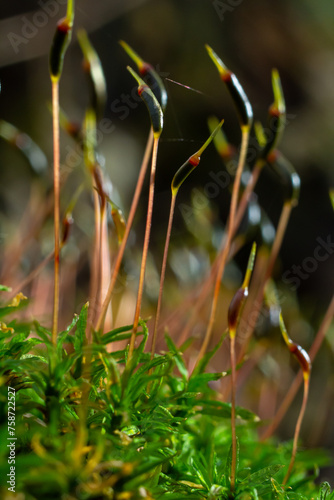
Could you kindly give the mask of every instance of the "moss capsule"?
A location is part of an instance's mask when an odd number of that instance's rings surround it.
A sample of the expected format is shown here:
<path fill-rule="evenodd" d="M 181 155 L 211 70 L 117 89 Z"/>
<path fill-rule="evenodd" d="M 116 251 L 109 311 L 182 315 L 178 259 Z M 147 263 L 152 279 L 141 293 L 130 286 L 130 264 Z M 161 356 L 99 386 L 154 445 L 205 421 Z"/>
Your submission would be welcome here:
<path fill-rule="evenodd" d="M 77 35 L 84 57 L 84 63 L 83 68 L 88 77 L 89 82 L 91 106 L 94 110 L 97 116 L 98 117 L 102 116 L 107 98 L 106 83 L 104 73 L 102 67 L 101 62 L 86 33 L 85 30 L 80 30 Z"/>
<path fill-rule="evenodd" d="M 286 120 L 286 110 L 284 97 L 278 71 L 274 69 L 272 73 L 272 82 L 274 97 L 274 102 L 269 109 L 269 131 L 266 135 L 266 143 L 261 152 L 261 157 L 270 161 L 270 157 L 277 147 L 284 131 Z"/>
<path fill-rule="evenodd" d="M 272 159 L 269 163 L 273 171 L 278 175 L 283 186 L 284 192 L 284 197 L 285 201 L 290 202 L 294 207 L 298 204 L 300 188 L 300 178 L 293 166 L 280 152 L 276 151 Z"/>
<path fill-rule="evenodd" d="M 234 337 L 236 334 L 237 327 L 240 317 L 241 312 L 245 301 L 248 295 L 248 288 L 239 288 L 233 297 L 229 306 L 228 313 L 228 323 L 229 333 L 231 337 Z"/>
<path fill-rule="evenodd" d="M 164 111 L 167 105 L 168 96 L 164 85 L 160 76 L 154 69 L 151 64 L 146 62 L 125 42 L 121 39 L 120 44 L 135 63 L 142 78 L 144 78 L 146 82 L 149 86 L 153 93 L 157 99 L 163 111 Z"/>
<path fill-rule="evenodd" d="M 253 118 L 253 113 L 251 104 L 235 74 L 228 69 L 217 55 L 210 46 L 206 45 L 206 49 L 210 57 L 216 66 L 219 72 L 220 76 L 222 80 L 225 84 L 233 100 L 238 114 L 241 127 L 245 127 L 250 128 Z"/>
<path fill-rule="evenodd" d="M 311 369 L 311 361 L 307 352 L 299 345 L 292 341 L 288 335 L 284 322 L 283 317 L 281 312 L 280 315 L 279 320 L 281 332 L 285 342 L 290 351 L 294 356 L 297 360 L 303 372 L 304 379 L 308 379 L 310 375 Z"/>
<path fill-rule="evenodd" d="M 61 243 L 61 247 L 65 245 L 68 239 L 70 232 L 71 227 L 74 221 L 71 213 L 66 213 L 64 219 L 63 217 L 62 226 L 63 229 Z"/>
<path fill-rule="evenodd" d="M 216 149 L 218 153 L 225 162 L 231 159 L 235 152 L 234 148 L 228 141 L 221 127 L 216 134 L 214 138 L 214 142 Z M 211 133 L 213 132 L 219 123 L 219 120 L 215 116 L 211 116 L 208 120 L 208 126 Z"/>
<path fill-rule="evenodd" d="M 72 23 L 70 23 L 66 17 L 58 22 L 52 44 L 50 52 L 49 64 L 50 70 L 51 79 L 54 81 L 58 81 L 61 75 L 63 66 L 64 56 L 67 49 L 71 40 L 72 30 Z"/>
<path fill-rule="evenodd" d="M 231 301 L 228 311 L 228 325 L 230 337 L 235 337 L 238 324 L 242 312 L 243 306 L 248 295 L 248 288 L 250 280 L 254 265 L 256 252 L 256 243 L 254 242 L 252 246 L 251 252 L 249 257 L 246 271 L 244 280 L 242 285 L 237 291 Z"/>
<path fill-rule="evenodd" d="M 126 228 L 126 223 L 124 215 L 121 209 L 114 203 L 110 200 L 109 200 L 111 207 L 111 215 L 115 226 L 118 242 L 120 245 L 123 240 Z"/>
<path fill-rule="evenodd" d="M 198 165 L 200 161 L 201 155 L 211 142 L 221 128 L 224 121 L 223 119 L 216 127 L 211 134 L 207 140 L 199 150 L 191 156 L 188 159 L 178 170 L 174 176 L 171 186 L 172 192 L 174 194 L 176 194 L 181 185 L 190 174 Z"/>
<path fill-rule="evenodd" d="M 152 127 L 155 137 L 160 137 L 163 127 L 163 113 L 160 105 L 157 99 L 149 87 L 139 76 L 132 68 L 128 66 L 127 69 L 137 81 L 139 85 L 138 88 L 138 93 L 144 102 L 149 112 Z"/>

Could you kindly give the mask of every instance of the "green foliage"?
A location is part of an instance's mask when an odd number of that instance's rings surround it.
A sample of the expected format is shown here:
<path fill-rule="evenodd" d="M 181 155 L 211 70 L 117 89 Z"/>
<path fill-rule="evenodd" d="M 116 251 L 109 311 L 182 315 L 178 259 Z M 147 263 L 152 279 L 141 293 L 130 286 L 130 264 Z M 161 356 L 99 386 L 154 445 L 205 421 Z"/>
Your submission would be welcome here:
<path fill-rule="evenodd" d="M 145 351 L 148 333 L 145 322 L 141 322 L 137 335 L 140 342 L 134 353 L 130 365 L 126 367 L 127 349 L 113 350 L 114 342 L 130 338 L 132 325 L 113 330 L 105 335 L 94 333 L 94 342 L 88 346 L 85 340 L 87 309 L 86 303 L 66 330 L 60 333 L 56 349 L 51 344 L 51 332 L 36 323 L 30 325 L 11 322 L 11 332 L 2 333 L 0 346 L 1 418 L 0 473 L 4 478 L 8 471 L 7 424 L 7 387 L 13 387 L 16 393 L 16 466 L 17 491 L 23 492 L 26 500 L 73 498 L 84 499 L 204 499 L 309 499 L 329 500 L 334 497 L 327 482 L 318 488 L 308 480 L 309 471 L 328 462 L 325 453 L 300 453 L 288 487 L 283 488 L 281 484 L 289 458 L 289 445 L 279 445 L 274 441 L 259 443 L 257 436 L 258 417 L 245 409 L 237 408 L 238 435 L 240 444 L 235 494 L 230 494 L 231 445 L 230 426 L 231 409 L 229 404 L 217 400 L 209 383 L 227 374 L 203 372 L 208 360 L 215 350 L 206 357 L 193 374 L 189 374 L 183 359 L 183 352 L 166 336 L 168 351 L 151 358 Z"/>
<path fill-rule="evenodd" d="M 90 107 L 86 110 L 84 128 L 77 127 L 62 115 L 60 121 L 69 135 L 80 141 L 84 159 L 90 171 L 94 196 L 95 243 L 91 263 L 91 310 L 88 301 L 63 332 L 58 332 L 59 294 L 59 189 L 58 84 L 62 72 L 64 56 L 71 38 L 74 16 L 74 1 L 69 0 L 66 17 L 58 23 L 50 53 L 50 74 L 53 85 L 55 245 L 54 311 L 52 332 L 37 322 L 23 324 L 10 318 L 28 303 L 22 293 L 0 307 L 0 476 L 7 479 L 10 464 L 15 464 L 16 491 L 22 500 L 58 499 L 63 500 L 128 500 L 145 499 L 272 500 L 277 499 L 334 500 L 334 495 L 328 483 L 316 485 L 318 469 L 330 461 L 323 451 L 299 451 L 295 460 L 300 422 L 294 443 L 280 443 L 273 438 L 260 443 L 258 432 L 261 422 L 253 412 L 235 405 L 235 368 L 234 343 L 231 343 L 231 371 L 210 372 L 210 362 L 222 345 L 227 333 L 223 333 L 211 351 L 207 351 L 214 323 L 220 284 L 231 245 L 260 172 L 266 162 L 278 174 L 285 191 L 285 202 L 264 281 L 259 287 L 262 302 L 265 286 L 271 274 L 292 206 L 296 205 L 299 191 L 299 177 L 290 164 L 276 149 L 285 124 L 285 103 L 278 72 L 273 72 L 274 103 L 269 110 L 274 132 L 256 126 L 259 148 L 250 180 L 237 206 L 242 171 L 245 165 L 253 114 L 251 105 L 237 78 L 208 45 L 207 49 L 235 104 L 242 133 L 242 142 L 234 184 L 226 239 L 218 268 L 217 282 L 206 336 L 192 372 L 184 358 L 185 349 L 192 343 L 189 338 L 181 348 L 166 334 L 167 350 L 159 354 L 154 351 L 176 195 L 181 184 L 198 164 L 202 153 L 217 133 L 216 146 L 224 160 L 235 160 L 233 150 L 221 131 L 222 120 L 203 146 L 185 162 L 172 179 L 172 201 L 161 278 L 152 353 L 147 348 L 149 333 L 146 322 L 140 319 L 141 305 L 153 207 L 154 184 L 159 138 L 162 133 L 167 96 L 162 79 L 151 65 L 142 60 L 124 41 L 120 43 L 136 64 L 140 75 L 128 68 L 138 83 L 138 93 L 148 108 L 153 132 L 149 138 L 127 224 L 119 209 L 109 198 L 108 179 L 100 164 L 96 126 L 106 101 L 106 85 L 100 60 L 84 32 L 79 32 L 79 39 L 84 55 L 84 70 L 89 75 L 91 87 Z M 104 323 L 151 154 L 152 160 L 148 209 L 136 312 L 133 323 L 103 334 Z M 102 277 L 109 267 L 108 236 L 107 199 L 111 205 L 116 234 L 120 245 L 106 298 L 102 304 Z M 230 340 L 234 340 L 255 257 L 254 244 L 245 279 L 228 314 Z M 217 381 L 232 374 L 232 404 L 221 400 L 214 388 Z M 64 217 L 61 247 L 67 242 L 71 217 L 69 208 Z M 14 436 L 15 458 L 9 462 L 8 436 Z M 0 486 L 1 498 L 7 498 L 7 484 L 4 480 Z M 8 287 L 0 285 L 0 292 L 11 292 Z M 77 193 L 69 206 L 74 207 Z M 242 198 L 249 187 L 248 197 Z"/>

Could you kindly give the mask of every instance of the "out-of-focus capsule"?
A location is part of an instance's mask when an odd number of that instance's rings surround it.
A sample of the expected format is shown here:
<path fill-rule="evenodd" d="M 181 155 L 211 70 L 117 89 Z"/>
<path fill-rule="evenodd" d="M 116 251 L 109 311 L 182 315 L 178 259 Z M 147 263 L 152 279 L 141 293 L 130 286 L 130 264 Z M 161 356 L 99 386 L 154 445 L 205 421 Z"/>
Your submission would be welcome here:
<path fill-rule="evenodd" d="M 95 111 L 97 118 L 100 118 L 103 114 L 107 98 L 106 82 L 101 62 L 87 35 L 86 30 L 79 30 L 77 34 L 80 46 L 84 56 L 84 70 L 87 74 L 89 79 L 91 99 L 91 106 Z"/>
<path fill-rule="evenodd" d="M 228 311 L 228 323 L 229 333 L 230 337 L 235 337 L 237 329 L 244 303 L 248 295 L 248 288 L 250 280 L 254 265 L 256 252 L 256 243 L 254 242 L 252 246 L 251 252 L 249 258 L 245 275 L 244 281 L 241 287 L 237 291 L 231 301 Z"/>

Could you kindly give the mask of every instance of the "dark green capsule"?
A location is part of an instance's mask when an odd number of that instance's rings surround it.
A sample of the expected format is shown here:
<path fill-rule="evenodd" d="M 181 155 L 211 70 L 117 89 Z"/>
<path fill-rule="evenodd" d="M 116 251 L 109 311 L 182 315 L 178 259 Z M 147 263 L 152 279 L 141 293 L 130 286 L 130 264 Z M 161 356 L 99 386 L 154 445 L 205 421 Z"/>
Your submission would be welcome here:
<path fill-rule="evenodd" d="M 226 85 L 234 102 L 239 118 L 241 126 L 250 127 L 252 121 L 253 115 L 251 106 L 249 101 L 239 81 L 234 73 L 230 73 L 229 75 L 222 77 L 222 79 Z"/>
<path fill-rule="evenodd" d="M 278 71 L 274 69 L 272 73 L 272 82 L 274 97 L 274 102 L 269 109 L 269 119 L 268 128 L 266 134 L 266 143 L 261 153 L 261 157 L 270 161 L 271 159 L 270 155 L 275 151 L 280 141 L 283 134 L 286 122 L 286 109 L 284 97 Z"/>
<path fill-rule="evenodd" d="M 90 90 L 90 96 L 91 106 L 95 111 L 97 118 L 100 118 L 103 114 L 107 98 L 106 82 L 101 62 L 86 33 L 84 30 L 80 30 L 77 34 L 78 38 L 84 57 L 84 63 L 83 68 L 88 77 L 88 81 Z"/>
<path fill-rule="evenodd" d="M 212 60 L 216 66 L 218 70 L 222 80 L 225 84 L 233 100 L 238 114 L 241 127 L 245 127 L 250 128 L 253 118 L 253 114 L 252 107 L 247 96 L 242 87 L 235 74 L 229 70 L 218 56 L 213 50 L 210 46 L 206 45 L 207 52 Z"/>
<path fill-rule="evenodd" d="M 190 174 L 198 165 L 200 161 L 202 154 L 211 142 L 216 137 L 217 133 L 221 130 L 224 120 L 217 123 L 215 129 L 211 133 L 209 137 L 198 151 L 188 158 L 188 159 L 178 170 L 174 176 L 171 186 L 172 192 L 174 194 L 176 194 L 179 188 L 184 181 Z"/>
<path fill-rule="evenodd" d="M 196 167 L 199 163 L 200 159 L 195 159 L 197 158 L 190 157 L 178 170 L 174 176 L 171 186 L 172 192 L 174 194 L 176 194 L 179 188 L 184 181 Z"/>
<path fill-rule="evenodd" d="M 141 70 L 141 74 L 150 87 L 152 91 L 156 97 L 163 111 L 166 109 L 168 97 L 167 98 L 167 93 L 161 78 L 158 74 L 150 64 L 146 63 L 142 71 Z"/>
<path fill-rule="evenodd" d="M 298 204 L 300 189 L 300 178 L 293 166 L 281 153 L 277 152 L 273 161 L 269 163 L 272 170 L 278 175 L 283 186 L 284 192 L 284 197 L 285 201 L 290 202 L 293 206 Z"/>
<path fill-rule="evenodd" d="M 72 25 L 66 17 L 58 22 L 50 51 L 49 64 L 51 79 L 55 81 L 59 80 L 61 76 L 63 66 L 64 56 L 68 46 L 71 40 L 72 32 Z"/>
<path fill-rule="evenodd" d="M 160 137 L 163 129 L 163 113 L 160 105 L 157 99 L 150 88 L 148 86 L 131 67 L 128 66 L 127 69 L 137 81 L 139 85 L 138 88 L 138 93 L 144 102 L 148 110 L 150 116 L 152 128 L 154 133 L 154 137 Z"/>
<path fill-rule="evenodd" d="M 125 42 L 121 39 L 120 44 L 135 63 L 141 76 L 149 86 L 153 93 L 157 99 L 163 111 L 164 111 L 167 105 L 168 96 L 164 85 L 160 76 L 154 69 L 152 65 L 146 62 Z"/>
<path fill-rule="evenodd" d="M 163 114 L 160 106 L 156 98 L 148 86 L 144 85 L 138 87 L 138 93 L 146 105 L 150 115 L 153 131 L 155 135 L 160 135 L 162 131 L 163 125 Z"/>
<path fill-rule="evenodd" d="M 282 117 L 277 114 L 273 115 L 274 114 L 269 114 L 269 120 L 268 129 L 266 133 L 266 143 L 261 152 L 261 158 L 271 161 L 271 153 L 275 150 L 277 145 L 279 141 L 280 131 L 282 128 Z"/>

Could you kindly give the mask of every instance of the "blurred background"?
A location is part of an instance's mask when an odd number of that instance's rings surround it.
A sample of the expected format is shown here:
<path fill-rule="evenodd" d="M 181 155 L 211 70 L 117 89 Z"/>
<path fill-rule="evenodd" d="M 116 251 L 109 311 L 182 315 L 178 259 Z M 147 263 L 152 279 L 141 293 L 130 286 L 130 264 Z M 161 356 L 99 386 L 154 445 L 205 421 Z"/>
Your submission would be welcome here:
<path fill-rule="evenodd" d="M 170 197 L 170 182 L 177 168 L 200 147 L 209 134 L 207 121 L 210 114 L 225 119 L 224 130 L 232 145 L 239 148 L 240 130 L 233 105 L 204 47 L 207 42 L 237 75 L 252 104 L 255 118 L 266 124 L 268 108 L 272 102 L 271 71 L 276 67 L 280 73 L 287 106 L 287 125 L 280 149 L 294 166 L 301 179 L 300 203 L 293 211 L 275 270 L 275 281 L 287 300 L 283 306 L 292 337 L 306 348 L 310 347 L 333 294 L 334 217 L 329 192 L 334 183 L 334 30 L 334 3 L 308 0 L 271 2 L 263 0 L 95 0 L 78 0 L 76 7 L 75 29 L 85 28 L 101 60 L 108 87 L 108 100 L 103 119 L 99 123 L 99 149 L 106 173 L 111 180 L 113 198 L 127 216 L 149 130 L 147 112 L 136 96 L 134 81 L 125 68 L 131 62 L 117 41 L 124 39 L 159 72 L 165 83 L 169 98 L 159 152 L 155 206 L 143 317 L 154 313 Z M 51 89 L 48 71 L 48 54 L 56 22 L 66 11 L 65 0 L 14 0 L 2 3 L 0 10 L 0 78 L 1 82 L 0 151 L 0 238 L 2 261 L 2 283 L 15 286 L 53 249 L 52 217 L 46 201 L 52 186 L 52 123 L 50 111 Z M 165 295 L 167 319 L 184 295 L 198 286 L 209 268 L 222 236 L 230 199 L 228 188 L 210 189 L 214 174 L 219 175 L 225 168 L 212 145 L 203 156 L 201 166 L 187 181 L 180 193 L 173 232 Z M 246 404 L 266 418 L 273 415 L 297 368 L 282 349 L 279 331 L 263 325 L 257 329 L 258 341 L 268 347 L 249 380 L 239 389 L 238 402 Z M 94 220 L 89 186 L 74 211 L 74 229 L 64 252 L 62 282 L 63 299 L 61 323 L 63 327 L 87 299 Z M 332 327 L 314 365 L 309 409 L 302 433 L 306 446 L 334 446 L 334 387 L 334 332 Z M 88 104 L 88 89 L 82 69 L 82 56 L 75 34 L 66 56 L 60 87 L 60 105 L 72 121 L 81 124 Z M 147 185 L 141 200 L 123 269 L 125 286 L 120 285 L 118 323 L 131 323 L 133 312 L 147 200 Z M 72 139 L 61 132 L 61 170 L 69 175 L 62 194 L 62 210 L 66 208 L 78 183 L 89 185 L 80 154 Z M 50 264 L 25 292 L 31 300 L 30 315 L 47 324 L 50 320 L 52 292 L 52 268 Z M 277 225 L 282 205 L 282 190 L 271 173 L 264 169 L 256 189 L 257 200 L 273 225 Z M 226 297 L 229 301 L 240 282 L 254 234 L 250 231 L 225 276 Z M 284 438 L 291 438 L 301 398 L 301 393 L 279 429 Z M 14 141 L 8 122 L 27 134 Z M 275 387 L 276 399 L 267 404 L 264 396 Z M 264 377 L 272 377 L 272 385 L 262 387 Z M 322 476 L 333 480 L 333 472 L 328 468 Z M 202 336 L 203 328 L 198 324 L 193 335 Z M 282 374 L 281 359 L 291 371 Z M 227 300 L 221 313 L 226 325 Z M 30 156 L 31 166 L 19 147 Z M 316 258 L 320 244 L 322 259 Z M 41 149 L 31 147 L 31 139 Z"/>

